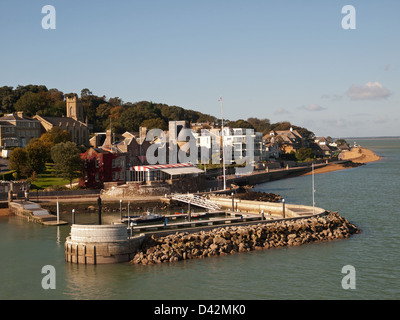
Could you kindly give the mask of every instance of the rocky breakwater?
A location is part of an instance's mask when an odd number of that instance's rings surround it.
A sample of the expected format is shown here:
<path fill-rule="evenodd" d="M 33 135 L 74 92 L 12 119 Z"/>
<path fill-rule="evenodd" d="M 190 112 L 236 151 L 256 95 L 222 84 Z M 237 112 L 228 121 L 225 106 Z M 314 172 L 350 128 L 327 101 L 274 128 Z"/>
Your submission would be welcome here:
<path fill-rule="evenodd" d="M 243 193 L 236 193 L 235 198 L 243 200 L 261 201 L 266 202 L 272 202 L 276 203 L 281 201 L 283 199 L 280 195 L 272 193 L 259 192 L 255 191 L 247 191 Z"/>
<path fill-rule="evenodd" d="M 231 226 L 193 233 L 183 232 L 161 237 L 153 236 L 143 244 L 141 250 L 137 252 L 131 262 L 143 265 L 178 261 L 182 260 L 232 254 L 239 252 L 248 252 L 254 250 L 262 250 L 276 247 L 295 246 L 320 241 L 326 241 L 347 238 L 353 234 L 360 233 L 360 229 L 335 212 L 323 216 L 292 220 L 284 220 L 267 223 L 262 223 L 245 226 Z"/>

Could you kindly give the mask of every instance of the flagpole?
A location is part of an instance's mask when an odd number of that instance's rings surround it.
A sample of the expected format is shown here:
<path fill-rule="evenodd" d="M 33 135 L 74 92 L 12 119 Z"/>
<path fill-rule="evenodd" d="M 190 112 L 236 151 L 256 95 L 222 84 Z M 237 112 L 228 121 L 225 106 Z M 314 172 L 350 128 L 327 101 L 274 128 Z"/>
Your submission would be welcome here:
<path fill-rule="evenodd" d="M 313 215 L 315 215 L 315 189 L 314 172 L 314 163 L 312 163 L 312 189 L 313 205 Z"/>
<path fill-rule="evenodd" d="M 221 127 L 222 145 L 222 153 L 223 171 L 223 180 L 224 186 L 223 184 L 224 189 L 222 190 L 226 190 L 226 181 L 225 164 L 224 147 L 224 128 L 223 111 L 223 103 L 222 98 L 221 96 L 219 100 L 221 104 Z"/>

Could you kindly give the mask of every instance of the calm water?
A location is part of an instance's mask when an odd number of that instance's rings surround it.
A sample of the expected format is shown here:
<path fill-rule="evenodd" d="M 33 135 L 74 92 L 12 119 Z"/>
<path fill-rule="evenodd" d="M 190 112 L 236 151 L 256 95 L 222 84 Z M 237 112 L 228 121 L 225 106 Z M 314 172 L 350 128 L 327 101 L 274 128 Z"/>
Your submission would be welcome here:
<path fill-rule="evenodd" d="M 383 157 L 382 161 L 357 168 L 323 174 L 315 175 L 317 205 L 331 211 L 337 211 L 362 229 L 362 233 L 345 240 L 235 255 L 151 266 L 136 266 L 128 264 L 90 266 L 66 264 L 64 260 L 64 241 L 70 230 L 70 226 L 46 227 L 31 223 L 12 216 L 0 218 L 0 299 L 400 299 L 400 232 L 399 192 L 400 188 L 400 140 L 357 140 L 361 145 L 370 148 Z M 279 193 L 290 203 L 312 205 L 311 175 L 268 183 L 257 186 L 256 190 Z M 42 290 L 41 282 L 44 275 L 41 271 L 44 265 L 53 265 L 56 270 L 56 290 Z M 344 276 L 341 272 L 344 265 L 353 265 L 356 271 L 356 290 L 344 290 L 340 284 Z"/>

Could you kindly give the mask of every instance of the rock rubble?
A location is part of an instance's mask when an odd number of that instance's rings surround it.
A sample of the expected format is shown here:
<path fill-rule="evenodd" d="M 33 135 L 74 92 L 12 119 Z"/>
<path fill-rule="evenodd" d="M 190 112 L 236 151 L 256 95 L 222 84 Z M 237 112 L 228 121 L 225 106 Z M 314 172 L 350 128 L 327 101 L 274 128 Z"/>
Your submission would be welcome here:
<path fill-rule="evenodd" d="M 232 254 L 239 252 L 248 252 L 254 250 L 262 250 L 276 247 L 295 246 L 320 241 L 326 241 L 347 238 L 353 234 L 360 233 L 360 229 L 335 212 L 324 216 L 293 220 L 281 221 L 244 226 L 233 226 L 216 228 L 209 231 L 202 231 L 195 233 L 181 232 L 158 238 L 153 235 L 142 247 L 140 251 L 136 253 L 131 263 L 144 265 L 178 261 L 190 259 Z"/>

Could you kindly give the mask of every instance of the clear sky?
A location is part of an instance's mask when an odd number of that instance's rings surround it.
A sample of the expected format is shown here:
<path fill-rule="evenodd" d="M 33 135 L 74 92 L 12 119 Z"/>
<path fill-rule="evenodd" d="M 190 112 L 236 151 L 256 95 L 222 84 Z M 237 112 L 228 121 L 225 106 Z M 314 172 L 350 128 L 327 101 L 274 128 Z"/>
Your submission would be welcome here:
<path fill-rule="evenodd" d="M 335 137 L 400 135 L 400 1 L 388 0 L 345 0 L 286 0 L 132 0 L 120 1 L 89 0 L 81 1 L 69 0 L 0 0 L 0 86 L 10 85 L 42 84 L 69 93 L 88 88 L 96 95 L 121 98 L 124 102 L 150 101 L 175 105 L 220 117 L 219 96 L 223 97 L 224 118 L 235 120 L 251 117 L 268 118 L 273 122 L 287 120 L 296 125 L 307 127 L 317 135 Z M 56 10 L 56 30 L 42 29 L 42 7 L 46 5 L 53 5 Z M 356 29 L 343 29 L 342 20 L 347 14 L 341 13 L 344 5 L 353 5 L 356 11 Z"/>

